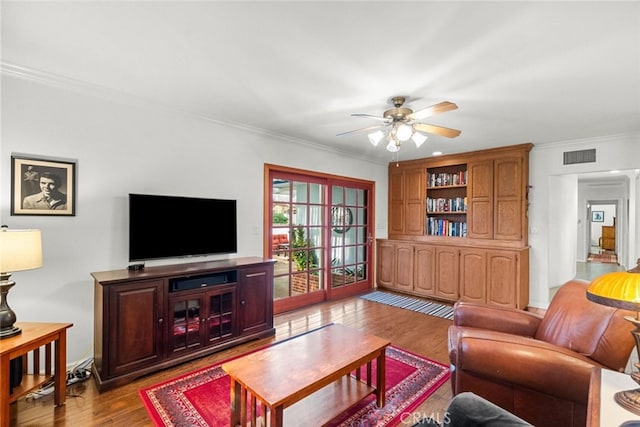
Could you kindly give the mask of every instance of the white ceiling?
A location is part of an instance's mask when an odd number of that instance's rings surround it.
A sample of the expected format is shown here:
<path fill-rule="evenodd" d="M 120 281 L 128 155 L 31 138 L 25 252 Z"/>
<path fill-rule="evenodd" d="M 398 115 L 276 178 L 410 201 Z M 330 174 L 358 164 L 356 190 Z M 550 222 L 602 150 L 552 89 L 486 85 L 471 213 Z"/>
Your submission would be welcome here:
<path fill-rule="evenodd" d="M 392 95 L 409 95 L 408 105 L 415 110 L 446 100 L 456 103 L 460 109 L 429 118 L 426 122 L 462 130 L 462 135 L 454 139 L 432 136 L 419 151 L 410 142 L 403 144 L 399 160 L 430 156 L 434 149 L 450 153 L 528 142 L 539 144 L 640 132 L 640 1 L 615 2 L 351 1 L 192 1 L 2 1 L 2 72 L 117 94 L 182 110 L 213 120 L 286 137 L 293 141 L 321 144 L 384 163 L 392 159 L 383 146 L 371 147 L 364 132 L 337 138 L 338 133 L 377 124 L 369 118 L 351 117 L 351 113 L 381 115 Z"/>

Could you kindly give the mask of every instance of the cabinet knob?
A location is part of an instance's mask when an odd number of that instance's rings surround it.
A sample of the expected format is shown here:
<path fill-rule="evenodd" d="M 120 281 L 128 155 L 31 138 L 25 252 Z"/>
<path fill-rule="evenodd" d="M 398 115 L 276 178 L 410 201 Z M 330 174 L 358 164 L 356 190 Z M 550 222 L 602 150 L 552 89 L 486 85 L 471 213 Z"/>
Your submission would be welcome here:
<path fill-rule="evenodd" d="M 245 306 L 244 305 L 246 304 L 246 301 L 245 300 L 241 300 L 241 305 Z"/>
<path fill-rule="evenodd" d="M 163 323 L 163 318 L 159 318 L 158 321 L 158 323 Z"/>

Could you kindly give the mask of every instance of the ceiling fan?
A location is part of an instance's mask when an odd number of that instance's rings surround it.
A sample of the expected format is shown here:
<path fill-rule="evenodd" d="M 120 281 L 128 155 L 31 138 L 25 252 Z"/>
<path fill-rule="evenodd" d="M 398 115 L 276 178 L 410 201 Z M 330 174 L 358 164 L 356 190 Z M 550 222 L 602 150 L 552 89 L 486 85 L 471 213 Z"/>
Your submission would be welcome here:
<path fill-rule="evenodd" d="M 401 144 L 411 138 L 419 148 L 428 138 L 424 133 L 434 134 L 450 138 L 459 136 L 462 131 L 420 122 L 421 119 L 459 108 L 456 104 L 446 101 L 441 102 L 414 112 L 411 108 L 403 107 L 408 97 L 404 96 L 393 96 L 388 101 L 395 107 L 385 111 L 381 117 L 367 114 L 355 113 L 350 115 L 357 117 L 366 117 L 384 122 L 381 124 L 336 134 L 342 136 L 354 133 L 372 131 L 367 135 L 370 141 L 375 147 L 385 136 L 388 141 L 386 147 L 388 151 L 393 152 L 399 151 Z"/>

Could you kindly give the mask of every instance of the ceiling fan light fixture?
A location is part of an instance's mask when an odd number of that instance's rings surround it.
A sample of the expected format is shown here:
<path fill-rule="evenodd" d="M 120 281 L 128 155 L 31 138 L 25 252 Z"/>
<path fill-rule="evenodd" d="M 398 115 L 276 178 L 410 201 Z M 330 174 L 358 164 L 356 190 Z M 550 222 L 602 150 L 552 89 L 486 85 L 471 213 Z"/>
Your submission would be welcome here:
<path fill-rule="evenodd" d="M 377 131 L 369 134 L 368 133 L 368 138 L 371 143 L 373 146 L 377 146 L 379 142 L 383 139 L 385 133 L 380 130 Z"/>
<path fill-rule="evenodd" d="M 417 148 L 421 147 L 428 138 L 428 136 L 418 132 L 414 132 L 412 139 L 416 145 Z"/>
<path fill-rule="evenodd" d="M 370 143 L 376 147 L 384 138 L 387 151 L 395 154 L 400 151 L 401 145 L 411 139 L 418 149 L 423 145 L 431 134 L 450 138 L 454 138 L 460 135 L 461 131 L 431 124 L 419 122 L 416 120 L 457 109 L 457 105 L 448 101 L 443 101 L 414 112 L 411 108 L 404 106 L 407 96 L 394 96 L 388 100 L 394 107 L 383 112 L 382 116 L 360 113 L 353 113 L 352 116 L 371 118 L 381 121 L 383 123 L 337 134 L 336 136 L 343 136 L 358 132 L 366 132 Z"/>
<path fill-rule="evenodd" d="M 405 123 L 400 123 L 402 124 L 397 125 L 395 134 L 396 138 L 402 142 L 408 141 L 412 136 L 413 132 L 413 128 Z"/>
<path fill-rule="evenodd" d="M 387 150 L 392 153 L 398 152 L 400 150 L 400 146 L 401 142 L 398 140 L 394 138 L 389 138 L 389 142 L 386 147 Z"/>

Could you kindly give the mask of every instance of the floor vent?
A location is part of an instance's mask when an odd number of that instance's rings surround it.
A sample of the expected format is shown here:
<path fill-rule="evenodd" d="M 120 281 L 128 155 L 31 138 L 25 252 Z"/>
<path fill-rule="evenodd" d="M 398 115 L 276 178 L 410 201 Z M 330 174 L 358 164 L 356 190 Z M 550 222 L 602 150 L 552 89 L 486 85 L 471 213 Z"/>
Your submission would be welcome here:
<path fill-rule="evenodd" d="M 564 159 L 563 165 L 586 163 L 596 162 L 596 149 L 589 149 L 585 150 L 573 151 L 563 153 Z"/>

